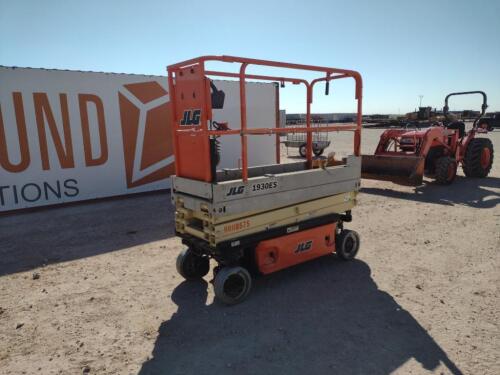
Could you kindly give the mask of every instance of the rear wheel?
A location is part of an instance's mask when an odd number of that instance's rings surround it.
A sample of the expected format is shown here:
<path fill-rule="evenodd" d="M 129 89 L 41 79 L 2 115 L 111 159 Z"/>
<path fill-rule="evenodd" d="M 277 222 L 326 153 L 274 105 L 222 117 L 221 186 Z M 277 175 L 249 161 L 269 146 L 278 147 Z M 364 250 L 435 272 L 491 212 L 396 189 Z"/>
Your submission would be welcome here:
<path fill-rule="evenodd" d="M 358 233 L 354 231 L 344 229 L 336 238 L 336 252 L 337 256 L 344 260 L 350 260 L 354 259 L 359 249 L 360 243 L 360 238 Z"/>
<path fill-rule="evenodd" d="M 455 159 L 451 157 L 445 156 L 446 157 L 441 157 L 436 161 L 435 168 L 435 178 L 437 183 L 445 185 L 451 184 L 454 180 L 456 176 L 457 168 L 457 163 Z"/>
<path fill-rule="evenodd" d="M 250 291 L 252 283 L 251 277 L 248 271 L 244 267 L 223 267 L 216 273 L 214 281 L 214 288 L 215 296 L 222 302 L 229 305 L 233 305 L 242 302 L 248 295 Z"/>
<path fill-rule="evenodd" d="M 463 168 L 464 174 L 468 177 L 480 177 L 480 178 L 488 176 L 492 166 L 494 153 L 493 146 L 491 140 L 487 138 L 474 138 L 468 144 L 463 162 Z"/>
<path fill-rule="evenodd" d="M 307 149 L 306 144 L 301 144 L 303 145 L 300 145 L 299 149 L 299 153 L 302 157 L 306 157 L 306 153 Z"/>
<path fill-rule="evenodd" d="M 209 257 L 203 257 L 194 253 L 192 249 L 188 248 L 179 253 L 176 263 L 176 268 L 178 273 L 183 277 L 188 280 L 199 279 L 206 275 L 209 270 Z"/>

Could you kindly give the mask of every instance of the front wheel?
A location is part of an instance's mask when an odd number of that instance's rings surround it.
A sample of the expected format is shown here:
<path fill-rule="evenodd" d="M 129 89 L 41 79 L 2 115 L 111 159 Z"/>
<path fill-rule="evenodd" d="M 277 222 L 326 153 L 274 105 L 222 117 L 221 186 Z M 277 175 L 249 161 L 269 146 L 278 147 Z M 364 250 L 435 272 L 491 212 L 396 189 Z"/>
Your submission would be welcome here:
<path fill-rule="evenodd" d="M 456 176 L 457 168 L 457 163 L 455 159 L 451 157 L 445 156 L 446 157 L 441 157 L 436 161 L 435 168 L 435 176 L 436 182 L 440 184 L 445 185 L 451 184 L 454 180 Z"/>
<path fill-rule="evenodd" d="M 344 229 L 336 238 L 336 253 L 339 258 L 343 260 L 350 260 L 354 259 L 359 249 L 360 243 L 360 238 L 358 233 L 354 231 Z"/>
<path fill-rule="evenodd" d="M 239 267 L 223 267 L 216 273 L 214 281 L 214 290 L 216 298 L 227 305 L 233 305 L 242 302 L 248 295 L 251 289 L 252 281 L 251 276 L 245 268 L 237 266 Z"/>
<path fill-rule="evenodd" d="M 325 149 L 319 148 L 315 149 L 313 149 L 313 152 L 315 156 L 319 156 L 323 154 L 324 150 Z"/>
<path fill-rule="evenodd" d="M 209 264 L 209 258 L 198 255 L 194 253 L 192 249 L 188 248 L 180 252 L 177 258 L 176 265 L 177 272 L 183 277 L 187 280 L 201 279 L 204 276 L 209 272 L 210 265 Z"/>
<path fill-rule="evenodd" d="M 463 162 L 463 168 L 464 174 L 468 177 L 487 177 L 492 167 L 494 154 L 493 145 L 490 139 L 486 138 L 473 138 L 468 144 Z"/>

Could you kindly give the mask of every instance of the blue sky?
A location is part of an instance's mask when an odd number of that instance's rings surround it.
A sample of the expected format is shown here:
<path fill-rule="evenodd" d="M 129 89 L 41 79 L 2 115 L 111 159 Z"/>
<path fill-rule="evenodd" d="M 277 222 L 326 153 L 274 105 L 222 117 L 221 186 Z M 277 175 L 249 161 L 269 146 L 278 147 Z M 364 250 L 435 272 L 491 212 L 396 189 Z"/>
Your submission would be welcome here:
<path fill-rule="evenodd" d="M 51 1 L 0 0 L 0 65 L 152 74 L 165 75 L 165 65 L 204 54 L 225 54 L 353 69 L 360 71 L 364 79 L 364 113 L 405 113 L 418 107 L 419 95 L 423 95 L 423 104 L 441 108 L 444 96 L 450 91 L 485 90 L 489 97 L 490 110 L 500 110 L 500 1 L 495 0 L 345 1 L 236 1 L 123 1 Z M 331 95 L 325 99 L 319 89 L 313 107 L 314 112 L 350 112 L 355 109 L 352 82 L 345 82 L 331 87 Z M 282 96 L 289 112 L 304 110 L 302 93 L 296 88 L 287 88 Z M 472 97 L 453 101 L 452 109 L 479 109 L 480 99 Z"/>

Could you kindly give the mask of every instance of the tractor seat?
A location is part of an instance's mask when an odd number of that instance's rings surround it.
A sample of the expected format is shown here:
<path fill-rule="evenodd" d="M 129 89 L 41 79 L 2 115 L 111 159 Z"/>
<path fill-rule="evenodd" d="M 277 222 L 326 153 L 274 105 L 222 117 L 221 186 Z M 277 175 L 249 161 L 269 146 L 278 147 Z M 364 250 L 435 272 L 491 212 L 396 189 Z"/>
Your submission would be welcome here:
<path fill-rule="evenodd" d="M 464 137 L 465 133 L 465 126 L 464 122 L 459 121 L 455 121 L 451 123 L 447 125 L 446 124 L 446 128 L 454 130 L 459 130 L 459 136 L 460 138 Z"/>

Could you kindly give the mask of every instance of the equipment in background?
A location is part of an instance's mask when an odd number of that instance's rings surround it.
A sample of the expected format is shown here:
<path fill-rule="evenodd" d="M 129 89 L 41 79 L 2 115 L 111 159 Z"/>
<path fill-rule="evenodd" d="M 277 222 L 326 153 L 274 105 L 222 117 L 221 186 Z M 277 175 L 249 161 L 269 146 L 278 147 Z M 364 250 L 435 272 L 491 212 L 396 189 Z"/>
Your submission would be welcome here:
<path fill-rule="evenodd" d="M 210 259 L 216 260 L 213 284 L 216 298 L 226 304 L 235 304 L 245 300 L 251 288 L 253 274 L 267 274 L 325 255 L 336 254 L 340 259 L 349 260 L 356 256 L 360 243 L 358 233 L 344 228 L 344 223 L 352 221 L 351 210 L 355 205 L 361 177 L 361 159 L 360 154 L 361 126 L 362 78 L 356 71 L 227 56 L 204 56 L 169 66 L 168 70 L 172 109 L 173 136 L 175 153 L 176 176 L 172 176 L 172 202 L 175 206 L 175 231 L 187 248 L 179 254 L 176 265 L 178 273 L 187 279 L 200 279 L 210 271 Z M 306 85 L 308 120 L 305 127 L 271 128 L 248 128 L 246 123 L 252 109 L 246 102 L 246 79 Z M 327 90 L 331 80 L 353 78 L 356 84 L 356 98 L 358 103 L 357 124 L 311 127 L 310 106 L 313 100 L 313 89 L 318 82 L 326 82 Z M 282 133 L 304 133 L 306 161 L 284 164 L 277 164 L 249 167 L 247 137 Z M 214 122 L 211 109 L 223 107 L 224 95 L 213 84 L 209 76 L 219 76 L 239 79 L 239 102 L 241 117 L 241 129 L 236 129 L 225 122 Z M 353 154 L 337 162 L 333 156 L 320 162 L 312 157 L 314 150 L 313 133 L 333 131 L 353 132 Z M 239 135 L 241 142 L 241 168 L 217 170 L 217 165 L 222 151 L 217 138 L 228 135 Z M 321 76 L 310 82 L 303 79 L 246 74 L 246 67 L 253 65 L 319 72 Z M 215 62 L 239 64 L 239 73 L 206 70 L 206 62 Z"/>
<path fill-rule="evenodd" d="M 489 113 L 482 117 L 480 121 L 478 123 L 478 127 L 487 129 L 489 131 L 493 131 L 495 127 L 496 128 L 500 128 L 500 112 L 496 112 L 492 113 Z"/>
<path fill-rule="evenodd" d="M 433 178 L 440 184 L 450 184 L 455 179 L 458 165 L 461 164 L 466 177 L 486 177 L 490 172 L 493 161 L 493 146 L 491 140 L 487 138 L 478 138 L 476 134 L 487 133 L 487 129 L 479 127 L 478 125 L 487 108 L 487 98 L 485 93 L 481 91 L 464 92 L 452 93 L 446 96 L 443 111 L 445 118 L 444 123 L 435 123 L 430 127 L 424 130 L 398 129 L 390 129 L 382 133 L 374 155 L 362 155 L 362 178 L 386 180 L 406 185 L 422 185 L 424 175 Z M 453 95 L 481 94 L 483 98 L 483 102 L 479 116 L 475 119 L 471 129 L 467 133 L 464 122 L 450 120 L 449 115 L 448 99 Z"/>
<path fill-rule="evenodd" d="M 288 133 L 284 142 L 283 142 L 287 148 L 289 147 L 298 148 L 300 156 L 306 157 L 306 152 L 307 144 L 306 133 Z M 313 150 L 314 156 L 319 156 L 323 154 L 325 148 L 327 148 L 330 144 L 328 133 L 320 132 L 312 133 Z M 317 127 L 318 125 L 314 125 Z"/>

